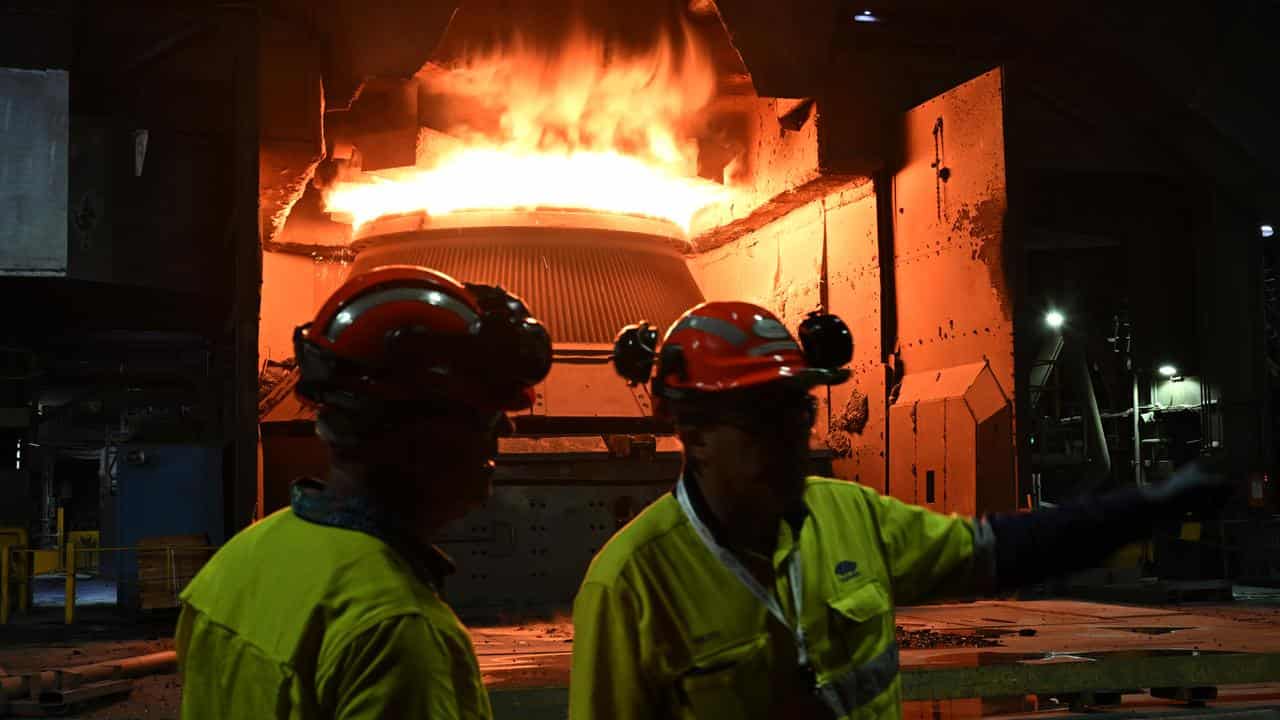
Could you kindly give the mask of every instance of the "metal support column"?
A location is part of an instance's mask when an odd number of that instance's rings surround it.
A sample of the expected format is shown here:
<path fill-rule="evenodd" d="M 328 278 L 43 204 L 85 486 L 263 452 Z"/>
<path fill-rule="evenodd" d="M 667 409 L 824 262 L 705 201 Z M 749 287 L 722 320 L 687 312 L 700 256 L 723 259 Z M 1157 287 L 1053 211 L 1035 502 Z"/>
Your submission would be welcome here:
<path fill-rule="evenodd" d="M 1138 371 L 1133 369 L 1133 424 L 1132 428 L 1133 436 L 1133 450 L 1134 478 L 1136 486 L 1143 486 L 1143 480 L 1141 446 L 1139 390 L 1139 380 Z"/>
<path fill-rule="evenodd" d="M 69 541 L 66 545 L 65 567 L 66 571 L 64 620 L 65 624 L 70 625 L 74 623 L 75 619 L 76 586 L 76 566 L 75 543 Z"/>
<path fill-rule="evenodd" d="M 6 545 L 0 545 L 0 625 L 9 624 L 10 600 L 11 564 L 10 560 L 11 552 L 10 547 Z"/>

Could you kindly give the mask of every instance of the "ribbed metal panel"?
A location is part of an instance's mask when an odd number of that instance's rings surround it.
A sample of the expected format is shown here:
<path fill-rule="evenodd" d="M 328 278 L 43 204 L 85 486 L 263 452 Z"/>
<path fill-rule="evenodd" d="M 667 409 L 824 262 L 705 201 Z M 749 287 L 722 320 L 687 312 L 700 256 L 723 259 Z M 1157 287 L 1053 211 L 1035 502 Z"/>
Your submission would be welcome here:
<path fill-rule="evenodd" d="M 496 284 L 522 297 L 538 318 L 546 324 L 556 343 L 611 343 L 620 327 L 644 319 L 664 328 L 703 298 L 682 256 L 663 238 L 593 229 L 517 227 L 513 228 L 477 228 L 407 232 L 375 238 L 359 252 L 352 268 L 352 275 L 386 264 L 418 264 L 444 272 L 462 281 Z"/>

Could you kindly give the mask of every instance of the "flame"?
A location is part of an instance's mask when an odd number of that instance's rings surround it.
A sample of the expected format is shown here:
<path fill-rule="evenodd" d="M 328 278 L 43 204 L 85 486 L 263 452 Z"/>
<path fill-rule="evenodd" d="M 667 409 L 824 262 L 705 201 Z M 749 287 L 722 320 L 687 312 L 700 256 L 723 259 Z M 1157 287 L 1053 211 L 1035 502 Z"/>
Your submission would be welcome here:
<path fill-rule="evenodd" d="M 697 177 L 697 116 L 715 94 L 715 76 L 710 57 L 686 27 L 680 49 L 666 34 L 647 52 L 624 54 L 577 30 L 557 52 L 545 52 L 517 38 L 504 49 L 472 57 L 447 70 L 419 74 L 429 91 L 448 98 L 460 108 L 447 132 L 456 141 L 431 151 L 432 160 L 415 168 L 365 174 L 358 179 L 338 182 L 326 194 L 327 211 L 349 216 L 356 228 L 381 216 L 421 211 L 438 216 L 462 210 L 560 208 L 587 209 L 663 218 L 688 231 L 697 212 L 729 198 L 722 184 Z"/>

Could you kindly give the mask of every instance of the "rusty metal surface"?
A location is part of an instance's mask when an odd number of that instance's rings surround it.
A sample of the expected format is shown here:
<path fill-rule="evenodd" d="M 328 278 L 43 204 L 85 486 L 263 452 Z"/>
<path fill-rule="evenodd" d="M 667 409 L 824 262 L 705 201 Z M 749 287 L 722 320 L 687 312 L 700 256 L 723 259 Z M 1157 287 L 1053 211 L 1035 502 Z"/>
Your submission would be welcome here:
<path fill-rule="evenodd" d="M 547 326 L 556 343 L 610 344 L 621 326 L 643 319 L 665 326 L 703 298 L 682 257 L 664 238 L 627 233 L 565 227 L 481 227 L 396 234 L 374 240 L 357 255 L 351 271 L 354 275 L 381 264 L 408 263 L 430 266 L 464 281 L 498 284 L 522 297 Z"/>
<path fill-rule="evenodd" d="M 876 201 L 872 184 L 868 179 L 844 180 L 824 186 L 827 193 L 717 247 L 689 257 L 691 270 L 708 299 L 734 299 L 757 303 L 777 313 L 788 327 L 794 328 L 808 311 L 824 306 L 846 319 L 855 334 L 852 382 L 816 393 L 821 405 L 813 439 L 833 450 L 833 470 L 840 476 L 883 489 L 885 425 L 885 377 L 880 336 L 881 301 Z"/>
<path fill-rule="evenodd" d="M 987 359 L 1002 387 L 1013 388 L 1012 296 L 1006 277 L 1002 244 L 1006 205 L 1003 131 L 1002 73 L 996 69 L 907 112 L 906 163 L 894 178 L 896 207 L 894 232 L 898 333 L 905 372 L 918 372 Z"/>
<path fill-rule="evenodd" d="M 754 303 L 773 311 L 792 332 L 807 313 L 822 306 L 823 253 L 826 221 L 823 199 L 819 198 L 723 246 L 689 257 L 689 267 L 708 300 L 734 300 Z M 813 440 L 823 444 L 827 435 L 829 397 L 824 389 L 814 392 L 819 402 L 818 419 L 813 432 Z"/>
<path fill-rule="evenodd" d="M 1003 227 L 1006 204 L 1001 70 L 993 70 L 906 113 L 905 163 L 894 179 L 894 271 L 897 348 L 905 378 L 932 379 L 938 370 L 974 363 L 988 363 L 998 391 L 1011 396 L 1014 380 L 1012 297 L 1005 264 Z M 938 463 L 939 448 L 947 459 L 961 455 L 960 441 L 971 446 L 963 452 L 981 454 L 982 478 L 972 485 L 969 475 L 944 478 L 941 465 L 934 469 L 941 507 L 962 512 L 1012 507 L 1016 493 L 1012 406 L 1004 416 L 979 425 L 974 436 L 946 438 L 945 422 L 910 399 L 913 383 L 903 381 L 889 438 L 892 493 L 924 504 L 925 469 L 920 462 Z M 914 472 L 910 483 L 897 475 Z M 933 388 L 934 397 L 952 390 Z"/>
<path fill-rule="evenodd" d="M 1013 479 L 1013 460 L 1008 441 L 1012 404 L 987 364 L 979 362 L 946 369 L 909 374 L 903 379 L 899 397 L 889 411 L 892 427 L 890 450 L 891 495 L 942 512 L 972 516 L 990 512 L 1012 510 L 1016 502 Z"/>
<path fill-rule="evenodd" d="M 843 450 L 833 462 L 837 475 L 883 490 L 885 486 L 886 388 L 881 331 L 882 297 L 876 196 L 871 183 L 864 183 L 860 188 L 826 198 L 826 254 L 828 309 L 843 318 L 852 330 L 855 343 L 851 379 L 844 385 L 831 388 L 831 428 L 827 439 L 834 449 Z"/>
<path fill-rule="evenodd" d="M 737 119 L 735 128 L 729 133 L 734 157 L 722 170 L 721 177 L 734 191 L 733 202 L 709 208 L 695 218 L 693 231 L 706 234 L 695 238 L 694 246 L 704 250 L 727 242 L 767 223 L 832 189 L 831 181 L 820 177 L 818 138 L 815 123 L 809 122 L 794 130 L 783 130 L 778 117 L 790 108 L 788 101 L 776 98 L 737 97 L 721 112 Z M 835 183 L 849 182 L 847 177 L 839 177 Z M 723 231 L 712 229 L 727 226 Z"/>
<path fill-rule="evenodd" d="M 567 612 L 593 555 L 623 525 L 648 504 L 671 489 L 677 472 L 670 467 L 665 475 L 648 468 L 648 483 L 628 485 L 497 486 L 487 505 L 444 531 L 439 544 L 458 564 L 460 570 L 446 581 L 444 597 L 461 615 L 474 618 L 506 616 L 540 612 Z"/>
<path fill-rule="evenodd" d="M 834 452 L 833 468 L 837 475 L 883 490 L 885 473 L 886 385 L 881 336 L 882 301 L 876 195 L 871 180 L 844 178 L 838 182 L 819 181 L 826 193 L 719 245 L 690 257 L 690 267 L 708 299 L 735 299 L 758 303 L 776 312 L 790 328 L 795 326 L 806 312 L 824 305 L 850 323 L 855 339 L 852 381 L 817 393 L 822 406 L 813 438 Z M 724 238 L 706 235 L 697 242 L 721 242 Z"/>
<path fill-rule="evenodd" d="M 349 266 L 346 262 L 278 252 L 262 252 L 263 278 L 260 305 L 260 326 L 258 340 L 259 361 L 284 361 L 294 358 L 293 331 L 298 325 L 311 321 L 320 306 L 346 279 Z"/>
<path fill-rule="evenodd" d="M 542 414 L 552 417 L 648 417 L 652 411 L 641 404 L 631 388 L 615 371 L 609 359 L 610 345 L 599 348 L 601 354 L 592 361 L 584 362 L 555 361 L 547 378 L 536 389 L 543 408 Z M 613 330 L 614 334 L 623 326 L 618 324 Z M 601 323 L 608 322 L 608 318 L 600 318 Z"/>

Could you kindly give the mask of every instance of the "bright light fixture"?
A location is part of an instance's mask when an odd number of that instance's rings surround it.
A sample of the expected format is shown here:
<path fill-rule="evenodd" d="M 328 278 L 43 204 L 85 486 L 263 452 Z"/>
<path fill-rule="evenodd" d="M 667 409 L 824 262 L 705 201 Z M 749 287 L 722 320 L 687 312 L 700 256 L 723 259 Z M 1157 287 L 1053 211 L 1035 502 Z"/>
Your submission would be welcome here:
<path fill-rule="evenodd" d="M 1178 375 L 1178 369 L 1174 366 L 1169 364 L 1165 364 L 1158 367 L 1158 371 L 1163 377 L 1171 378 Z"/>
<path fill-rule="evenodd" d="M 1260 227 L 1260 233 L 1263 238 L 1269 238 L 1273 236 L 1275 232 L 1275 230 L 1273 226 L 1269 224 L 1261 224 Z"/>
<path fill-rule="evenodd" d="M 873 14 L 871 10 L 864 10 L 854 16 L 854 22 L 872 23 L 876 23 L 880 21 L 880 18 Z"/>
<path fill-rule="evenodd" d="M 1052 310 L 1045 314 L 1045 322 L 1047 326 L 1053 329 L 1059 329 L 1065 324 L 1065 316 L 1060 311 Z"/>

